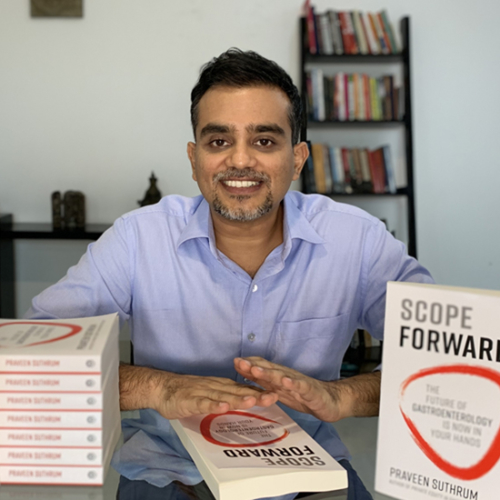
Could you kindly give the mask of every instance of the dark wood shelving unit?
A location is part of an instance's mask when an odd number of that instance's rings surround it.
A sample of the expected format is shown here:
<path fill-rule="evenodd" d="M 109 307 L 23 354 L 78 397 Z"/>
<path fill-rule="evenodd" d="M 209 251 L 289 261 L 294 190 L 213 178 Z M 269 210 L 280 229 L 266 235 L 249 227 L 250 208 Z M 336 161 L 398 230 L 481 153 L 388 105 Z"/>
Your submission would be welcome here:
<path fill-rule="evenodd" d="M 308 51 L 306 22 L 304 18 L 300 18 L 300 30 L 301 58 L 300 62 L 301 72 L 301 91 L 304 114 L 301 132 L 301 140 L 307 140 L 307 129 L 327 129 L 344 128 L 348 129 L 367 128 L 402 127 L 404 131 L 406 173 L 407 187 L 398 189 L 396 194 L 351 193 L 331 193 L 326 195 L 332 197 L 341 197 L 345 202 L 356 197 L 399 197 L 403 196 L 407 198 L 408 246 L 408 253 L 416 258 L 417 252 L 415 210 L 414 169 L 413 158 L 413 139 L 411 93 L 410 42 L 410 17 L 403 17 L 400 22 L 401 37 L 403 49 L 399 54 L 377 55 L 328 55 L 310 54 Z M 400 120 L 360 121 L 316 121 L 308 120 L 307 107 L 306 65 L 315 63 L 336 65 L 348 63 L 357 63 L 380 64 L 397 63 L 402 65 L 404 101 L 404 118 Z"/>
<path fill-rule="evenodd" d="M 84 229 L 54 230 L 51 223 L 15 223 L 11 214 L 0 214 L 0 318 L 15 318 L 15 274 L 14 251 L 14 240 L 18 239 L 71 240 L 97 240 L 105 230 L 109 228 L 110 224 L 87 224 Z"/>

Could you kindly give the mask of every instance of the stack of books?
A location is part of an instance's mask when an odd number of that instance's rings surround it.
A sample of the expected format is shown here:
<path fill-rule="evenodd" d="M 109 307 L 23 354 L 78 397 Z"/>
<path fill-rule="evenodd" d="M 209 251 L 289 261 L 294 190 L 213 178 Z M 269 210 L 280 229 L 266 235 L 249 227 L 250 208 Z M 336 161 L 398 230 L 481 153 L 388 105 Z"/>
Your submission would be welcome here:
<path fill-rule="evenodd" d="M 305 12 L 307 31 L 307 47 L 310 54 L 329 55 L 369 55 L 381 55 L 396 54 L 401 52 L 401 45 L 396 32 L 385 9 L 377 13 L 371 13 L 356 11 L 339 11 L 329 10 L 323 13 L 316 13 L 314 7 L 307 1 Z"/>
<path fill-rule="evenodd" d="M 310 147 L 310 153 L 304 172 L 304 192 L 309 193 L 334 194 L 351 194 L 370 193 L 381 194 L 388 193 L 395 194 L 397 190 L 391 152 L 390 147 L 386 145 L 374 150 L 370 150 L 366 148 L 350 148 L 332 147 L 326 144 L 314 143 Z"/>
<path fill-rule="evenodd" d="M 341 72 L 334 75 L 324 75 L 322 68 L 314 68 L 306 72 L 307 106 L 308 119 L 314 121 L 390 121 L 399 120 L 403 114 L 403 94 L 400 88 L 394 85 L 394 75 L 385 75 L 379 78 L 370 77 L 369 75 L 356 73 L 352 74 Z"/>
<path fill-rule="evenodd" d="M 118 316 L 114 314 L 98 317 L 61 320 L 0 320 L 0 484 L 39 484 L 102 485 L 115 447 L 121 434 L 118 376 L 119 357 L 118 342 Z"/>

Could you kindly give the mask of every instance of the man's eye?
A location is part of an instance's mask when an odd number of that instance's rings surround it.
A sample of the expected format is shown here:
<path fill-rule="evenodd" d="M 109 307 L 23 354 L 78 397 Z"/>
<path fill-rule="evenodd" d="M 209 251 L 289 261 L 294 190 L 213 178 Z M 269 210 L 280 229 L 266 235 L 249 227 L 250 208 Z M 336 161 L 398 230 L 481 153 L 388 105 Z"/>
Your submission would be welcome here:
<path fill-rule="evenodd" d="M 270 139 L 264 138 L 257 140 L 258 145 L 264 147 L 268 147 L 274 144 L 274 142 Z"/>
<path fill-rule="evenodd" d="M 223 139 L 216 139 L 210 142 L 213 146 L 220 147 L 225 147 L 223 146 L 227 145 L 227 141 Z"/>

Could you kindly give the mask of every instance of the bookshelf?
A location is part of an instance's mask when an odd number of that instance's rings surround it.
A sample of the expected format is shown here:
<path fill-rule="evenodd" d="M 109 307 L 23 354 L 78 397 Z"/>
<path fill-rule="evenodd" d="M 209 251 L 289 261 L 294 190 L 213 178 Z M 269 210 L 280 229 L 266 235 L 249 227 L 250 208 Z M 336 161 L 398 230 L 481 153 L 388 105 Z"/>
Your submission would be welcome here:
<path fill-rule="evenodd" d="M 377 138 L 383 138 L 385 134 L 398 133 L 402 139 L 400 147 L 401 161 L 394 163 L 399 179 L 404 179 L 404 186 L 399 186 L 395 193 L 326 193 L 326 195 L 345 203 L 358 205 L 378 216 L 376 205 L 383 201 L 386 206 L 389 201 L 397 204 L 395 211 L 403 214 L 406 235 L 395 234 L 399 238 L 406 242 L 409 254 L 416 257 L 416 236 L 413 149 L 410 56 L 410 17 L 403 17 L 400 22 L 402 52 L 395 54 L 383 54 L 379 55 L 363 54 L 326 55 L 309 53 L 306 22 L 305 18 L 300 18 L 300 51 L 301 91 L 304 113 L 300 139 L 305 140 L 320 133 L 321 137 L 329 136 L 337 138 L 351 136 L 361 131 L 365 134 L 375 134 Z M 318 121 L 311 120 L 307 111 L 308 105 L 306 73 L 309 68 L 319 65 L 323 67 L 336 68 L 357 67 L 362 64 L 368 73 L 381 66 L 397 67 L 401 75 L 401 86 L 404 103 L 404 113 L 401 119 L 393 120 L 365 121 L 358 120 L 346 121 L 336 121 L 332 120 Z M 304 190 L 306 180 L 304 168 L 302 175 L 302 185 Z"/>

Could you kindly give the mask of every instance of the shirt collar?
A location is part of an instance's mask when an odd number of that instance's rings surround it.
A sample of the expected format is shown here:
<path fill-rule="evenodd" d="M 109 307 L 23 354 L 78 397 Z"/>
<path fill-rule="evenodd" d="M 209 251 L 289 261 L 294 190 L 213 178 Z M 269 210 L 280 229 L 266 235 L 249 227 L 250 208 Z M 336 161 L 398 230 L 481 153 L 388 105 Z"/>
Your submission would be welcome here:
<path fill-rule="evenodd" d="M 301 239 L 313 244 L 320 244 L 324 243 L 324 239 L 315 230 L 299 208 L 290 194 L 291 193 L 287 193 L 284 199 L 284 251 L 288 254 L 292 245 L 292 239 Z M 200 196 L 201 200 L 192 216 L 190 217 L 177 242 L 177 250 L 185 242 L 192 239 L 203 238 L 208 240 L 212 254 L 217 255 L 215 242 L 215 238 L 210 210 L 210 208 L 206 200 Z"/>
<path fill-rule="evenodd" d="M 290 192 L 288 192 L 284 199 L 284 241 L 295 239 L 301 239 L 309 242 L 313 244 L 322 244 L 326 242 L 316 231 L 304 215 L 297 205 Z"/>

